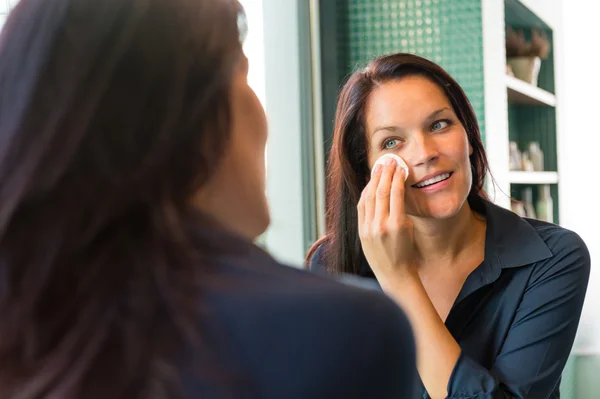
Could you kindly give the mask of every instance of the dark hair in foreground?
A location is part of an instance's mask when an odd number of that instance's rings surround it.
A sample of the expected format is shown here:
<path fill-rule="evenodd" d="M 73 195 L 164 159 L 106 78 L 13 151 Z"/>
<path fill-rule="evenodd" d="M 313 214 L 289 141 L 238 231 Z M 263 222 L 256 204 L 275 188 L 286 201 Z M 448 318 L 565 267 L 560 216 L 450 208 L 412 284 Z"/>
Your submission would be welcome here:
<path fill-rule="evenodd" d="M 209 351 L 198 321 L 201 313 L 202 273 L 208 273 L 210 257 L 228 242 L 211 240 L 208 217 L 199 216 L 189 204 L 191 197 L 211 176 L 228 140 L 230 86 L 241 52 L 237 1 L 223 0 L 22 0 L 10 15 L 0 37 L 0 315 L 0 390 L 2 398 L 163 398 L 180 396 L 176 369 L 185 346 L 192 342 L 202 350 Z M 208 228 L 197 230 L 199 220 Z"/>
<path fill-rule="evenodd" d="M 487 198 L 484 188 L 485 176 L 489 168 L 475 113 L 465 93 L 455 80 L 437 64 L 418 56 L 404 53 L 399 53 L 375 58 L 367 67 L 352 74 L 339 95 L 335 118 L 333 142 L 328 165 L 326 209 L 326 235 L 314 244 L 307 256 L 308 263 L 319 247 L 326 242 L 321 260 L 330 272 L 358 274 L 363 255 L 358 230 L 357 205 L 362 191 L 367 184 L 370 173 L 367 156 L 368 152 L 368 144 L 365 127 L 365 108 L 369 96 L 376 87 L 390 81 L 416 75 L 428 78 L 442 89 L 450 102 L 455 113 L 465 129 L 473 151 L 470 157 L 473 183 L 468 196 L 469 201 L 473 206 L 477 199 Z"/>

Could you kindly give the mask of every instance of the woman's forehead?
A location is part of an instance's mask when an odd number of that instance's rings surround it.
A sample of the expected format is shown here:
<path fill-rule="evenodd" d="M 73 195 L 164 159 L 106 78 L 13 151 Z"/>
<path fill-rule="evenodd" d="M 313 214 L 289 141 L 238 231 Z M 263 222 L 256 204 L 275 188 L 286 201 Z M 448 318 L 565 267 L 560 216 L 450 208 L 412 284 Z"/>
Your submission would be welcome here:
<path fill-rule="evenodd" d="M 429 79 L 421 77 L 408 77 L 403 79 L 386 82 L 375 89 L 368 98 L 365 112 L 367 128 L 374 129 L 375 125 L 388 124 L 400 124 L 427 119 L 433 113 L 442 109 L 452 110 L 450 103 L 443 90 Z"/>

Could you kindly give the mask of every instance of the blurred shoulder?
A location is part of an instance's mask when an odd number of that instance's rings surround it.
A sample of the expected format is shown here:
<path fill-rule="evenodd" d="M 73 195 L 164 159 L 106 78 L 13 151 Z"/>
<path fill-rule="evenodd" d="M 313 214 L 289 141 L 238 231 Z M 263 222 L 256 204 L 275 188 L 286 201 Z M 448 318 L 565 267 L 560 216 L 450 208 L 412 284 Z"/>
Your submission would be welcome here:
<path fill-rule="evenodd" d="M 316 241 L 309 250 L 305 261 L 309 271 L 320 273 L 325 273 L 327 269 L 325 257 L 325 252 L 329 244 L 329 240 L 328 236 L 324 236 Z"/>
<path fill-rule="evenodd" d="M 355 285 L 349 285 L 327 276 L 319 275 L 287 266 L 280 266 L 285 270 L 286 278 L 293 282 L 288 291 L 294 295 L 289 297 L 289 301 L 294 302 L 294 307 L 300 313 L 305 313 L 301 317 L 320 326 L 324 329 L 331 329 L 331 339 L 339 341 L 341 337 L 338 332 L 351 330 L 366 337 L 385 333 L 385 330 L 400 341 L 403 336 L 412 341 L 412 330 L 406 316 L 399 306 L 381 291 L 363 288 Z M 282 311 L 291 308 L 286 305 L 281 307 Z"/>
<path fill-rule="evenodd" d="M 312 365 L 310 374 L 322 386 L 329 384 L 332 394 L 328 397 L 412 397 L 416 380 L 416 352 L 413 333 L 410 323 L 401 308 L 382 292 L 348 286 L 325 276 L 315 275 L 302 270 L 288 268 L 286 274 L 295 282 L 288 298 L 276 304 L 277 326 L 293 321 L 295 340 L 301 340 L 302 356 Z M 273 335 L 268 341 L 275 342 L 279 338 Z M 354 376 L 352 382 L 347 379 L 349 373 Z"/>
<path fill-rule="evenodd" d="M 249 306 L 255 306 L 266 317 L 279 317 L 283 320 L 292 315 L 296 321 L 302 320 L 305 325 L 318 325 L 320 329 L 339 330 L 350 329 L 357 332 L 364 330 L 368 334 L 378 326 L 397 330 L 398 335 L 412 334 L 403 311 L 385 294 L 377 290 L 360 288 L 355 285 L 344 284 L 330 276 L 317 274 L 304 270 L 279 263 L 267 254 L 257 254 L 251 258 L 246 258 L 247 265 L 237 278 L 244 282 L 236 293 Z"/>
<path fill-rule="evenodd" d="M 297 398 L 314 398 L 411 397 L 416 376 L 414 339 L 412 329 L 403 311 L 383 293 L 345 285 L 328 276 L 317 275 L 308 271 L 281 264 L 265 255 L 243 260 L 248 266 L 230 268 L 229 278 L 237 280 L 234 290 L 220 296 L 225 324 L 231 333 L 236 353 L 255 371 L 263 386 L 281 390 L 278 397 Z M 280 381 L 274 387 L 272 381 Z"/>

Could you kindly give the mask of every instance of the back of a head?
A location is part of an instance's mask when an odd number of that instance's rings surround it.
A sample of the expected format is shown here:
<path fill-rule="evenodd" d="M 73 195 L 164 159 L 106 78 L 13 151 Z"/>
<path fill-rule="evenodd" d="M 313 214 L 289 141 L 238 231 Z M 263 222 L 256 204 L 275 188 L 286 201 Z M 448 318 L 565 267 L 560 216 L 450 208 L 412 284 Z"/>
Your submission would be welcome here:
<path fill-rule="evenodd" d="M 201 333 L 190 327 L 197 311 L 192 287 L 198 265 L 189 260 L 196 254 L 188 243 L 186 222 L 193 213 L 186 201 L 192 193 L 209 179 L 225 147 L 228 132 L 230 78 L 241 52 L 237 22 L 237 1 L 226 0 L 22 0 L 9 17 L 0 38 L 0 315 L 0 390 L 2 398 L 164 398 L 177 396 L 173 367 L 186 337 Z"/>

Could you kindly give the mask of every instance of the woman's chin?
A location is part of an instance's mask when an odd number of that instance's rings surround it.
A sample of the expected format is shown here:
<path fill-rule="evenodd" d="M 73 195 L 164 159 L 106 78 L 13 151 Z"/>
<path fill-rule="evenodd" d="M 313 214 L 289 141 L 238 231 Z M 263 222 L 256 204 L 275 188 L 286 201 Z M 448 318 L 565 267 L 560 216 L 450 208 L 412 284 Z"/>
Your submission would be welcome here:
<path fill-rule="evenodd" d="M 439 199 L 441 200 L 432 201 L 422 204 L 418 204 L 415 208 L 416 212 L 412 213 L 413 216 L 421 218 L 428 218 L 442 220 L 451 218 L 457 215 L 461 209 L 465 201 L 461 201 L 457 199 Z"/>

